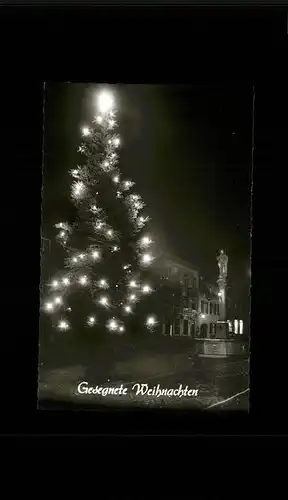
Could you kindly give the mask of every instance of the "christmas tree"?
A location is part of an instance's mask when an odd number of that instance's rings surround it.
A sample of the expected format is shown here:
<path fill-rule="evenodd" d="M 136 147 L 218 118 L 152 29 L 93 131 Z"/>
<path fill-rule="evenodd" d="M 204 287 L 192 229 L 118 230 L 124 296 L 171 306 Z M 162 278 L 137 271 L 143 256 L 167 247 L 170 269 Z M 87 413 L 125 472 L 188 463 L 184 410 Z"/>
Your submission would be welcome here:
<path fill-rule="evenodd" d="M 72 178 L 71 195 L 77 214 L 74 221 L 59 222 L 54 226 L 58 229 L 57 239 L 65 251 L 63 270 L 53 277 L 49 283 L 49 293 L 43 305 L 44 310 L 51 316 L 53 326 L 60 330 L 89 328 L 100 331 L 108 331 L 121 334 L 134 328 L 137 322 L 131 321 L 131 317 L 138 318 L 138 324 L 144 325 L 149 329 L 153 329 L 157 322 L 154 314 L 148 314 L 147 307 L 139 306 L 143 299 L 153 292 L 153 285 L 147 279 L 150 273 L 147 269 L 154 259 L 151 250 L 152 240 L 145 230 L 150 219 L 143 210 L 145 205 L 140 195 L 134 192 L 134 183 L 129 179 L 124 179 L 118 167 L 119 159 L 118 153 L 121 146 L 120 138 L 116 131 L 117 126 L 113 95 L 105 91 L 98 95 L 98 107 L 99 113 L 92 122 L 91 127 L 82 128 L 82 141 L 78 150 L 81 161 L 70 172 Z"/>

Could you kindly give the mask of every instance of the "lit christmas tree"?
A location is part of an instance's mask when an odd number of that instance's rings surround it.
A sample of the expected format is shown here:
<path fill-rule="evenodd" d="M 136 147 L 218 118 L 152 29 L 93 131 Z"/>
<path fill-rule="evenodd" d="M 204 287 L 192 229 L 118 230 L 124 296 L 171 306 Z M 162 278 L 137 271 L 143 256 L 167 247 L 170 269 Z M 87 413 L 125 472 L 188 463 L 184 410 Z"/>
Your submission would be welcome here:
<path fill-rule="evenodd" d="M 118 167 L 118 153 L 121 143 L 120 138 L 116 131 L 117 127 L 113 96 L 108 92 L 102 92 L 98 97 L 98 114 L 93 121 L 91 127 L 82 128 L 82 141 L 78 150 L 84 160 L 75 168 L 70 171 L 72 177 L 71 194 L 72 200 L 77 209 L 77 219 L 71 223 L 59 221 L 55 226 L 58 230 L 57 239 L 66 251 L 64 270 L 53 277 L 48 285 L 50 292 L 43 305 L 44 310 L 51 316 L 53 326 L 60 330 L 77 329 L 84 327 L 100 331 L 106 330 L 119 334 L 131 329 L 131 317 L 137 317 L 137 306 L 142 299 L 153 292 L 153 285 L 147 279 L 150 273 L 146 270 L 154 259 L 151 252 L 152 240 L 145 230 L 149 217 L 143 211 L 145 205 L 140 195 L 133 191 L 134 183 L 130 180 L 122 177 Z M 149 329 L 153 329 L 157 323 L 154 314 L 146 314 L 143 318 L 143 309 L 137 318 Z"/>

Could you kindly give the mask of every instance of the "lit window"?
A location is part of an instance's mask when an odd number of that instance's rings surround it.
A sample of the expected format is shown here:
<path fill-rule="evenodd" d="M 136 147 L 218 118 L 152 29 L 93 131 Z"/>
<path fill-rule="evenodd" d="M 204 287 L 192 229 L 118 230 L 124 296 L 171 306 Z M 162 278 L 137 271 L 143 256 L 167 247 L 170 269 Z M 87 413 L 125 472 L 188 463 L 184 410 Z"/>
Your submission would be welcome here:
<path fill-rule="evenodd" d="M 241 319 L 239 322 L 239 334 L 243 334 L 243 322 Z"/>
<path fill-rule="evenodd" d="M 237 334 L 238 334 L 238 321 L 236 318 L 234 321 L 234 333 Z"/>

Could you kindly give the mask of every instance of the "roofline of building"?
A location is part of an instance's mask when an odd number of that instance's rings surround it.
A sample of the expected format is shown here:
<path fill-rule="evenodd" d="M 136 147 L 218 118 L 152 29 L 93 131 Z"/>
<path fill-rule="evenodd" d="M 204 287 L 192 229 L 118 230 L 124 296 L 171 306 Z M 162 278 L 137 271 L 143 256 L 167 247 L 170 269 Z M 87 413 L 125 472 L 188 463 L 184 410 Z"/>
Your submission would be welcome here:
<path fill-rule="evenodd" d="M 190 262 L 186 261 L 183 259 L 179 257 L 174 255 L 167 252 L 163 252 L 159 254 L 159 257 L 163 258 L 170 261 L 189 269 L 194 270 L 198 272 L 200 272 L 200 268 Z"/>

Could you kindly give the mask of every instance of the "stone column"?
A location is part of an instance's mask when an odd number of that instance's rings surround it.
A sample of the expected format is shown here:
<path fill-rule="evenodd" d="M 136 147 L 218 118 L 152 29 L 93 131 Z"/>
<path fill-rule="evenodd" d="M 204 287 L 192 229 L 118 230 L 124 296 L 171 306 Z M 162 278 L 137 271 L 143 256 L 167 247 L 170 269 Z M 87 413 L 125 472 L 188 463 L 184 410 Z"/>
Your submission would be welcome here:
<path fill-rule="evenodd" d="M 222 249 L 219 255 L 217 258 L 219 270 L 219 276 L 217 280 L 219 292 L 218 291 L 219 303 L 219 319 L 216 325 L 216 338 L 228 338 L 228 329 L 226 303 L 226 288 L 227 284 L 228 262 L 228 257 Z"/>

